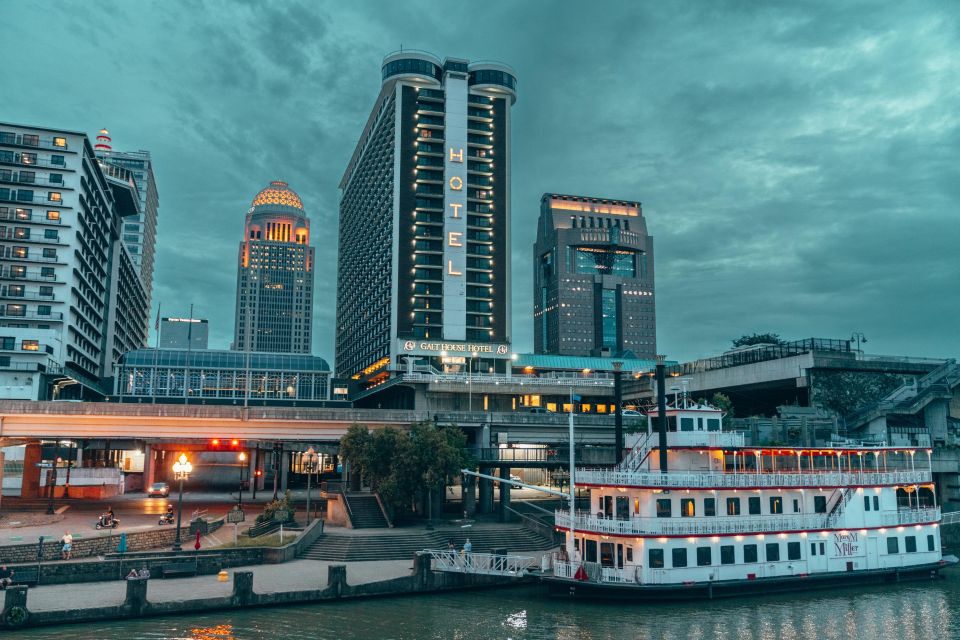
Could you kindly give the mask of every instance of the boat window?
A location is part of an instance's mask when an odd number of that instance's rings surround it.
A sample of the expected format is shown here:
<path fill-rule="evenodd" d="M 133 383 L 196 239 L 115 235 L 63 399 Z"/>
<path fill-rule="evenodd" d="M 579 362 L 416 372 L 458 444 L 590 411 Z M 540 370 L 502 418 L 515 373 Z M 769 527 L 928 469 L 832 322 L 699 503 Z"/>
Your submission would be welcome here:
<path fill-rule="evenodd" d="M 870 501 L 871 496 L 864 496 L 864 510 L 866 511 L 870 511 L 871 509 L 871 499 Z"/>
<path fill-rule="evenodd" d="M 757 544 L 744 544 L 744 563 L 756 563 L 757 561 L 758 553 Z"/>
<path fill-rule="evenodd" d="M 905 536 L 905 551 L 908 553 L 912 553 L 917 551 L 917 544 L 915 536 Z"/>
<path fill-rule="evenodd" d="M 934 535 L 927 535 L 927 541 L 928 551 L 934 551 L 936 550 L 935 539 Z"/>
<path fill-rule="evenodd" d="M 681 417 L 680 422 L 680 431 L 692 431 L 694 428 L 694 422 L 693 418 Z"/>
<path fill-rule="evenodd" d="M 671 517 L 672 513 L 671 503 L 671 499 L 659 499 L 656 501 L 657 515 L 658 518 L 667 517 Z"/>
<path fill-rule="evenodd" d="M 629 497 L 625 496 L 616 496 L 616 518 L 622 520 L 626 520 L 630 518 L 629 509 Z"/>
<path fill-rule="evenodd" d="M 887 554 L 894 554 L 899 553 L 899 546 L 897 537 L 887 537 Z"/>
<path fill-rule="evenodd" d="M 634 560 L 633 559 L 633 549 L 631 546 L 627 546 L 626 549 L 626 561 L 631 564 Z"/>
<path fill-rule="evenodd" d="M 585 560 L 588 562 L 597 562 L 597 540 L 585 539 Z"/>
<path fill-rule="evenodd" d="M 740 515 L 741 511 L 740 506 L 740 498 L 727 498 L 727 515 Z"/>
<path fill-rule="evenodd" d="M 600 560 L 601 566 L 608 567 L 614 567 L 614 543 L 605 542 L 600 544 Z"/>
<path fill-rule="evenodd" d="M 697 547 L 697 566 L 710 566 L 712 563 L 712 551 L 711 547 Z"/>
<path fill-rule="evenodd" d="M 722 545 L 720 548 L 720 558 L 721 564 L 735 564 L 735 547 L 732 545 Z"/>
<path fill-rule="evenodd" d="M 814 497 L 814 513 L 826 513 L 826 496 L 819 495 Z"/>
<path fill-rule="evenodd" d="M 879 506 L 879 496 L 875 495 L 873 497 L 873 510 L 878 511 L 880 507 Z"/>
<path fill-rule="evenodd" d="M 704 430 L 704 419 L 702 418 L 698 418 L 697 421 L 697 430 L 701 430 L 700 431 Z"/>
<path fill-rule="evenodd" d="M 716 515 L 716 498 L 704 498 L 704 516 L 711 516 L 711 517 Z"/>
<path fill-rule="evenodd" d="M 674 548 L 672 551 L 672 567 L 676 568 L 685 567 L 687 566 L 687 550 L 684 546 L 680 548 Z"/>
<path fill-rule="evenodd" d="M 816 556 L 817 554 L 817 543 L 813 542 L 815 543 L 811 543 L 811 556 Z"/>
<path fill-rule="evenodd" d="M 624 555 L 623 550 L 624 548 L 622 544 L 617 544 L 617 568 L 623 568 L 624 564 Z"/>
<path fill-rule="evenodd" d="M 613 518 L 613 496 L 604 496 L 604 512 L 607 518 Z"/>
<path fill-rule="evenodd" d="M 819 555 L 825 555 L 825 543 L 820 541 L 819 546 Z"/>
<path fill-rule="evenodd" d="M 793 509 L 794 513 L 799 513 L 800 511 L 800 503 L 799 499 L 793 499 Z"/>
<path fill-rule="evenodd" d="M 761 504 L 759 496 L 748 497 L 748 510 L 750 515 L 757 515 L 761 514 Z"/>
<path fill-rule="evenodd" d="M 720 419 L 707 418 L 707 431 L 716 431 L 720 430 Z"/>
<path fill-rule="evenodd" d="M 635 516 L 640 514 L 640 503 L 639 498 L 634 498 L 634 512 Z"/>
<path fill-rule="evenodd" d="M 648 564 L 650 568 L 664 568 L 664 549 L 656 549 L 650 548 L 648 554 Z"/>
<path fill-rule="evenodd" d="M 788 542 L 787 545 L 788 556 L 788 560 L 801 560 L 801 546 L 800 542 Z"/>
<path fill-rule="evenodd" d="M 766 543 L 766 562 L 775 562 L 780 560 L 780 548 L 779 543 Z"/>
<path fill-rule="evenodd" d="M 770 514 L 783 514 L 783 506 L 782 497 L 778 496 L 770 497 Z"/>
<path fill-rule="evenodd" d="M 681 499 L 681 517 L 693 517 L 696 515 L 695 506 L 695 499 Z"/>

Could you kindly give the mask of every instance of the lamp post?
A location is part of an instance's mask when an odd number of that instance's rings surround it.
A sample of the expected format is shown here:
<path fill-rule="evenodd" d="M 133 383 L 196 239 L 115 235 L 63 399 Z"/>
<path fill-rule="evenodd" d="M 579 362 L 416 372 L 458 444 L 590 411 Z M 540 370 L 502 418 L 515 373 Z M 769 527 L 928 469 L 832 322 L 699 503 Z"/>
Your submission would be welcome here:
<path fill-rule="evenodd" d="M 179 481 L 179 491 L 177 521 L 175 538 L 172 549 L 174 551 L 181 551 L 181 527 L 182 511 L 183 483 L 189 476 L 192 471 L 192 465 L 185 454 L 181 454 L 173 466 L 174 478 Z"/>
<path fill-rule="evenodd" d="M 318 456 L 313 447 L 309 447 L 303 455 L 302 463 L 307 473 L 307 499 L 306 503 L 307 519 L 307 524 L 309 525 L 311 518 L 311 507 L 310 503 L 311 495 L 311 477 L 317 465 Z"/>
<path fill-rule="evenodd" d="M 867 338 L 862 332 L 856 331 L 852 333 L 850 340 L 856 342 L 856 347 L 857 351 L 860 351 L 860 347 L 861 343 L 867 343 Z"/>
<path fill-rule="evenodd" d="M 468 377 L 468 401 L 469 411 L 472 412 L 472 377 L 473 361 L 478 355 L 478 351 L 472 351 L 471 356 L 469 360 Z"/>
<path fill-rule="evenodd" d="M 238 465 L 239 473 L 238 498 L 237 508 L 242 510 L 243 471 L 245 463 L 247 459 L 247 454 L 244 452 L 240 452 L 238 456 L 239 466 Z"/>

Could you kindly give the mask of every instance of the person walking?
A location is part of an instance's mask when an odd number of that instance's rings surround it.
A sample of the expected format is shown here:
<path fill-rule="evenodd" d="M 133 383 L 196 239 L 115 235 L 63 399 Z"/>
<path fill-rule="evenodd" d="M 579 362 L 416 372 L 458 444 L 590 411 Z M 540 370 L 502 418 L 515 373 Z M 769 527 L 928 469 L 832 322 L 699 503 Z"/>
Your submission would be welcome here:
<path fill-rule="evenodd" d="M 61 555 L 61 559 L 66 560 L 70 560 L 72 555 L 72 550 L 73 538 L 72 534 L 67 530 L 64 535 L 61 539 L 62 546 Z"/>

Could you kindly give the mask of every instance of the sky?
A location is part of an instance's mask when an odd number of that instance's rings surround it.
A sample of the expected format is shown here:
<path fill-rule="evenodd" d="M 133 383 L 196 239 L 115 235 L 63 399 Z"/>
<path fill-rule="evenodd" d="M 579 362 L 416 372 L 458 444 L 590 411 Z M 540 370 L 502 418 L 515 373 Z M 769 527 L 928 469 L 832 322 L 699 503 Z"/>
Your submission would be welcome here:
<path fill-rule="evenodd" d="M 339 182 L 378 93 L 382 57 L 402 46 L 449 56 L 502 61 L 516 68 L 519 84 L 512 125 L 513 346 L 517 352 L 532 352 L 532 251 L 541 193 L 551 192 L 640 201 L 655 243 L 658 351 L 683 361 L 718 354 L 740 335 L 772 331 L 786 338 L 849 338 L 854 331 L 865 333 L 871 353 L 940 357 L 960 357 L 960 9 L 953 2 L 757 2 L 714 0 L 707 2 L 366 2 L 174 0 L 128 2 L 0 0 L 8 29 L 0 39 L 1 121 L 89 132 L 108 127 L 116 150 L 148 149 L 153 156 L 161 201 L 152 315 L 186 315 L 192 302 L 195 316 L 210 319 L 210 348 L 228 348 L 232 339 L 238 247 L 249 202 L 270 180 L 283 179 L 300 194 L 311 221 L 317 256 L 314 353 L 333 362 Z"/>

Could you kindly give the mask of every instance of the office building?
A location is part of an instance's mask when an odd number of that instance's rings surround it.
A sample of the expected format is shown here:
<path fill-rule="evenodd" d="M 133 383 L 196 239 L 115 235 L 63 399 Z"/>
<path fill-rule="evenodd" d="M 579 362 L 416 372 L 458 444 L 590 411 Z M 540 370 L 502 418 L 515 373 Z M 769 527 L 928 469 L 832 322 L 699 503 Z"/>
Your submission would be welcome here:
<path fill-rule="evenodd" d="M 274 181 L 256 195 L 247 214 L 243 239 L 239 249 L 234 350 L 282 353 L 310 353 L 312 341 L 312 296 L 314 280 L 314 249 L 310 245 L 310 225 L 299 196 L 284 181 Z"/>
<path fill-rule="evenodd" d="M 534 255 L 535 274 L 534 291 L 535 352 L 539 353 L 578 356 L 622 356 L 653 360 L 656 354 L 656 340 L 653 237 L 648 234 L 640 203 L 636 202 L 553 194 L 543 194 Z"/>
<path fill-rule="evenodd" d="M 136 185 L 139 197 L 140 212 L 124 218 L 122 228 L 122 240 L 127 249 L 136 271 L 143 283 L 149 308 L 151 303 L 153 275 L 155 259 L 155 248 L 159 209 L 158 192 L 154 175 L 152 159 L 149 151 L 117 151 L 112 148 L 112 141 L 107 129 L 101 129 L 96 138 L 95 154 L 103 163 L 129 170 Z"/>
<path fill-rule="evenodd" d="M 119 361 L 114 394 L 117 399 L 124 402 L 158 401 L 168 403 L 191 402 L 217 404 L 253 404 L 257 405 L 325 403 L 330 400 L 330 367 L 324 359 L 306 354 L 243 352 L 226 350 L 138 349 L 125 354 Z"/>
<path fill-rule="evenodd" d="M 383 59 L 381 88 L 341 182 L 335 366 L 338 376 L 355 378 L 365 387 L 382 383 L 407 361 L 448 371 L 464 371 L 469 361 L 479 369 L 504 371 L 510 353 L 510 112 L 516 98 L 516 75 L 508 66 L 497 63 L 477 63 L 415 51 L 400 51 Z"/>
<path fill-rule="evenodd" d="M 139 194 L 128 170 L 100 164 L 85 133 L 0 123 L 0 397 L 44 400 L 58 397 L 95 398 L 110 390 L 103 387 L 119 354 L 144 344 L 147 326 L 146 295 L 129 255 L 119 239 L 122 219 L 139 214 Z"/>
<path fill-rule="evenodd" d="M 171 317 L 163 317 L 160 322 L 159 345 L 160 349 L 191 349 L 204 350 L 208 348 L 208 321 L 204 319 Z"/>

